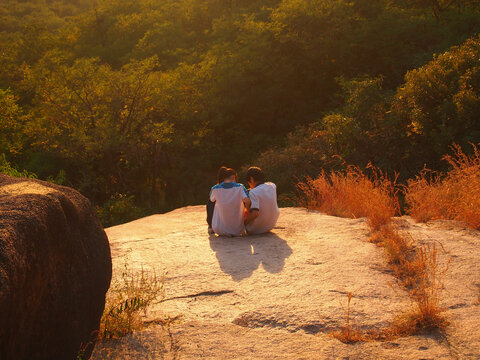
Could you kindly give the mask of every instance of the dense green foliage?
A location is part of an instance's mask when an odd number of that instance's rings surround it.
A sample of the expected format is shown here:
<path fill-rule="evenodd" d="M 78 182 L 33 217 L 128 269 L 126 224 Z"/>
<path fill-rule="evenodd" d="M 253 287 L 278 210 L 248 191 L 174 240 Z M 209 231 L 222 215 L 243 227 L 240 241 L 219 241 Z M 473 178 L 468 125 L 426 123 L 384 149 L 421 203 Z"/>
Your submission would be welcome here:
<path fill-rule="evenodd" d="M 360 78 L 345 82 L 341 81 L 345 98 L 342 107 L 304 128 L 298 130 L 289 136 L 287 145 L 282 148 L 264 152 L 257 161 L 268 170 L 271 177 L 277 181 L 283 191 L 291 191 L 293 180 L 307 176 L 316 177 L 323 168 L 342 168 L 342 162 L 364 166 L 371 162 L 390 173 L 400 172 L 400 181 L 412 177 L 425 166 L 437 170 L 443 170 L 447 163 L 442 162 L 443 155 L 449 152 L 451 144 L 455 143 L 468 150 L 473 148 L 469 145 L 480 142 L 480 37 L 475 37 L 439 56 L 424 66 L 408 72 L 404 83 L 395 91 L 384 89 L 382 78 Z"/>
<path fill-rule="evenodd" d="M 477 1 L 379 0 L 8 0 L 0 3 L 0 154 L 15 167 L 77 188 L 102 209 L 130 207 L 129 213 L 166 210 L 177 206 L 203 202 L 214 180 L 217 167 L 223 164 L 238 168 L 254 162 L 264 166 L 283 192 L 291 191 L 291 181 L 318 174 L 322 168 L 342 166 L 338 154 L 346 161 L 363 166 L 370 160 L 389 171 L 399 171 L 406 176 L 427 164 L 439 169 L 440 158 L 452 142 L 479 142 L 479 47 L 480 14 Z M 452 47 L 466 44 L 438 56 Z M 107 223 L 120 221 L 117 215 Z"/>

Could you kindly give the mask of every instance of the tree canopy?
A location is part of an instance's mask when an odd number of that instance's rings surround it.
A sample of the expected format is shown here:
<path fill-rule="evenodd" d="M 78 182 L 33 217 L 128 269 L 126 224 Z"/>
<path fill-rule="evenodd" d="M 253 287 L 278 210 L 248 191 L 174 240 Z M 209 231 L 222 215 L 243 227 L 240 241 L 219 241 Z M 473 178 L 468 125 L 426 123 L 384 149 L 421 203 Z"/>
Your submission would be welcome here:
<path fill-rule="evenodd" d="M 370 160 L 387 171 L 399 171 L 407 176 L 427 165 L 441 170 L 440 158 L 454 141 L 463 144 L 480 141 L 479 48 L 480 11 L 478 1 L 302 0 L 6 0 L 0 6 L 0 153 L 8 164 L 44 179 L 55 179 L 78 189 L 99 206 L 109 204 L 121 194 L 148 211 L 163 211 L 186 204 L 203 203 L 215 178 L 215 170 L 224 163 L 236 168 L 259 163 L 287 194 L 294 180 L 318 174 L 322 168 L 342 166 L 342 160 L 364 167 Z"/>

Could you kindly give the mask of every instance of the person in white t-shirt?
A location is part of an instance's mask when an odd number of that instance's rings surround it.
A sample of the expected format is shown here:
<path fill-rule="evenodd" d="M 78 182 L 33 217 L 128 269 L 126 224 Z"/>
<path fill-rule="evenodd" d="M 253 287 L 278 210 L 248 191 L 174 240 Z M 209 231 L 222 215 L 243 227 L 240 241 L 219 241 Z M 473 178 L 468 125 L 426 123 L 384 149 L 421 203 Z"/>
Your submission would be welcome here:
<path fill-rule="evenodd" d="M 277 203 L 277 198 L 276 185 L 271 182 L 265 182 L 265 176 L 262 170 L 258 167 L 250 167 L 247 171 L 247 181 L 250 187 L 249 193 L 250 203 L 248 216 L 245 221 L 246 229 L 249 234 L 259 234 L 268 232 L 274 228 L 277 222 L 280 212 Z"/>
<path fill-rule="evenodd" d="M 250 206 L 250 202 L 247 191 L 243 185 L 235 182 L 237 174 L 235 170 L 228 168 L 225 172 L 224 181 L 212 187 L 210 194 L 210 201 L 215 202 L 215 206 L 212 221 L 212 229 L 217 235 L 230 236 L 242 236 L 245 232 L 245 227 L 244 223 L 245 215 L 245 207 Z"/>

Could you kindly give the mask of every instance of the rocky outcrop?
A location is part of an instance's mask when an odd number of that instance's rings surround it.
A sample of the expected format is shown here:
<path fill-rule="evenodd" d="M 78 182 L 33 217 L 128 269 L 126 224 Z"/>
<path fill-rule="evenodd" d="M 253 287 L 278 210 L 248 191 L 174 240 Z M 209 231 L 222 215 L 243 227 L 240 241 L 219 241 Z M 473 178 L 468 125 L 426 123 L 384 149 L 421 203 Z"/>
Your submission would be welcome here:
<path fill-rule="evenodd" d="M 82 347 L 85 351 L 83 359 L 88 358 L 92 348 L 96 330 L 105 305 L 105 295 L 111 281 L 111 258 L 108 240 L 87 199 L 74 190 L 36 180 L 11 178 L 0 174 L 0 359 L 5 360 L 39 359 L 74 360 Z"/>
<path fill-rule="evenodd" d="M 165 273 L 165 299 L 151 306 L 147 315 L 148 327 L 123 338 L 98 342 L 92 356 L 94 360 L 154 359 L 265 360 L 327 360 L 340 359 L 361 360 L 384 359 L 392 360 L 421 359 L 450 360 L 462 359 L 480 360 L 480 232 L 465 229 L 449 222 L 437 222 L 430 224 L 416 224 L 408 216 L 398 220 L 419 246 L 436 244 L 438 252 L 438 279 L 445 287 L 440 293 L 440 301 L 451 324 L 445 331 L 395 339 L 391 341 L 373 341 L 344 344 L 331 335 L 332 331 L 347 326 L 348 294 L 353 293 L 349 310 L 349 325 L 369 331 L 388 327 L 391 321 L 413 307 L 412 298 L 392 272 L 383 249 L 368 241 L 370 235 L 365 219 L 345 219 L 297 208 L 283 208 L 276 228 L 268 234 L 229 238 L 208 235 L 205 219 L 205 206 L 183 207 L 167 214 L 155 215 L 106 229 L 111 245 L 115 277 L 121 278 L 125 265 L 139 273 L 154 268 L 157 274 Z M 163 325 L 165 317 L 172 319 L 180 317 L 181 321 Z"/>

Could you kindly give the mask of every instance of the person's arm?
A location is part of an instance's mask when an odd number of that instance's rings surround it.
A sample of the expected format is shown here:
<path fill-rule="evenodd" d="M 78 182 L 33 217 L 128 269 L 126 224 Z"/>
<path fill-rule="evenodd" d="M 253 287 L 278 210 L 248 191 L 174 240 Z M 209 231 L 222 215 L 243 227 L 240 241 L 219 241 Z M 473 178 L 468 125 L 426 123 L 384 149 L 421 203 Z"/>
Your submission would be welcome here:
<path fill-rule="evenodd" d="M 250 197 L 249 199 L 249 194 L 245 187 L 242 185 L 241 184 L 242 190 L 242 200 L 246 209 L 248 210 L 250 208 L 251 204 Z"/>
<path fill-rule="evenodd" d="M 257 209 L 252 209 L 252 207 L 249 211 L 247 218 L 245 220 L 245 225 L 247 225 L 254 221 L 259 215 L 259 210 Z"/>
<path fill-rule="evenodd" d="M 250 196 L 250 205 L 248 208 L 248 215 L 246 219 L 245 220 L 245 225 L 247 225 L 254 221 L 259 215 L 259 203 L 258 198 L 255 193 L 254 191 L 250 191 L 249 198 Z"/>

